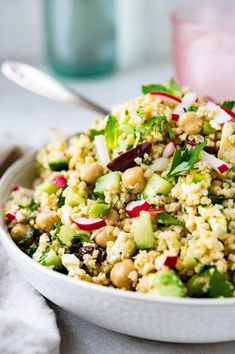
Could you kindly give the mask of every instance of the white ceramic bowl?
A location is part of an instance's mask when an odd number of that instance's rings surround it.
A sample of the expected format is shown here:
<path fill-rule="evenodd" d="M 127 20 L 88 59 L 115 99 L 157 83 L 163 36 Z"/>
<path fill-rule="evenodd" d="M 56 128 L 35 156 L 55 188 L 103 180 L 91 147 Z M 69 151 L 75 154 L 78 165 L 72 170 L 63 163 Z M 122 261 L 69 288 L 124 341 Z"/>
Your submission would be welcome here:
<path fill-rule="evenodd" d="M 235 340 L 235 299 L 197 299 L 165 297 L 158 297 L 115 289 L 92 284 L 87 282 L 73 279 L 39 265 L 21 251 L 11 239 L 6 227 L 3 216 L 3 204 L 7 199 L 12 188 L 17 184 L 29 186 L 35 174 L 34 156 L 30 155 L 23 158 L 13 165 L 4 176 L 0 183 L 1 216 L 0 225 L 1 241 L 7 253 L 21 273 L 30 284 L 48 299 L 65 309 L 88 321 L 105 328 L 125 334 L 155 340 L 186 343 L 205 343 Z"/>

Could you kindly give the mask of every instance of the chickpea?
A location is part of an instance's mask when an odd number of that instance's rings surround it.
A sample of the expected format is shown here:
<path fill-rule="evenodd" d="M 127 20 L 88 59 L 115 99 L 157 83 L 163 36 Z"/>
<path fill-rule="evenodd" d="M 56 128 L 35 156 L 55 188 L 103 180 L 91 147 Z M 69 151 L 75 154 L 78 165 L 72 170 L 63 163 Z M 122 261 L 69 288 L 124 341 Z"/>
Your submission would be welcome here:
<path fill-rule="evenodd" d="M 112 209 L 105 215 L 105 220 L 109 222 L 111 224 L 118 222 L 120 219 L 119 213 L 116 210 Z"/>
<path fill-rule="evenodd" d="M 18 242 L 24 239 L 29 231 L 31 230 L 31 226 L 30 225 L 26 225 L 22 224 L 18 223 L 20 224 L 16 224 L 11 230 L 11 234 L 12 238 L 15 242 Z"/>
<path fill-rule="evenodd" d="M 94 163 L 91 163 L 83 165 L 80 171 L 80 174 L 81 180 L 89 184 L 92 184 L 96 182 L 97 178 L 101 176 L 103 173 L 103 167 L 96 162 L 92 162 Z"/>
<path fill-rule="evenodd" d="M 101 228 L 103 229 L 98 230 L 95 236 L 95 241 L 97 245 L 103 248 L 106 248 L 107 246 L 107 242 L 110 241 L 111 241 L 115 238 L 107 232 L 107 227 Z"/>
<path fill-rule="evenodd" d="M 146 182 L 144 177 L 144 173 L 141 167 L 136 167 L 130 168 L 125 171 L 122 176 L 122 181 L 125 187 L 127 188 L 131 188 L 131 191 L 136 194 L 142 191 L 144 187 Z"/>
<path fill-rule="evenodd" d="M 186 134 L 197 134 L 201 131 L 203 124 L 203 118 L 196 115 L 196 113 L 191 111 L 192 112 L 187 112 L 181 115 L 178 121 L 178 126 L 181 127 Z"/>
<path fill-rule="evenodd" d="M 47 211 L 42 212 L 37 216 L 36 220 L 36 224 L 38 227 L 40 229 L 48 233 L 49 232 L 51 231 L 55 223 L 58 219 L 58 217 L 55 211 L 51 211 L 49 210 Z"/>
<path fill-rule="evenodd" d="M 131 290 L 132 286 L 132 281 L 128 277 L 130 273 L 134 270 L 134 265 L 133 261 L 129 259 L 126 259 L 122 261 L 115 264 L 111 272 L 110 277 L 111 281 L 115 287 L 122 289 L 123 288 L 127 290 Z"/>

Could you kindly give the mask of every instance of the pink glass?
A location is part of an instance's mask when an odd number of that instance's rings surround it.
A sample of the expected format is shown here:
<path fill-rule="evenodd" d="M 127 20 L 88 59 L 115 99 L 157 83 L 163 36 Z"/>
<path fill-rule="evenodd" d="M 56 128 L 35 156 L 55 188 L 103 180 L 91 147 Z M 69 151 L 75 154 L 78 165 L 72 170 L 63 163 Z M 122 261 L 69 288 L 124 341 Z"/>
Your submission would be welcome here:
<path fill-rule="evenodd" d="M 171 19 L 173 32 L 172 47 L 173 63 L 176 81 L 180 84 L 189 86 L 200 95 L 208 95 L 219 101 L 230 99 L 235 99 L 235 6 L 222 4 L 201 5 L 199 4 L 181 7 L 173 11 Z"/>

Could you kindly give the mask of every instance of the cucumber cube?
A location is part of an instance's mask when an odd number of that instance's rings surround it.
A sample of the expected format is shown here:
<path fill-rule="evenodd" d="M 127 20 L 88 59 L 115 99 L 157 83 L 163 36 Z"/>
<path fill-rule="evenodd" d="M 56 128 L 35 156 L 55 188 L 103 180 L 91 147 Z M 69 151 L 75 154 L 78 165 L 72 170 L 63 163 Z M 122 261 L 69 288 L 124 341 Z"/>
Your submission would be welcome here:
<path fill-rule="evenodd" d="M 155 244 L 155 239 L 154 239 L 152 222 L 150 214 L 146 212 L 142 212 L 142 215 L 134 219 L 133 220 L 132 226 L 132 230 L 134 234 L 135 241 L 138 249 L 146 249 L 153 248 Z"/>
<path fill-rule="evenodd" d="M 143 195 L 145 199 L 150 199 L 156 196 L 157 195 L 163 194 L 163 195 L 167 196 L 172 188 L 172 184 L 168 181 L 160 176 L 156 174 L 153 174 L 148 181 L 143 191 Z"/>
<path fill-rule="evenodd" d="M 148 274 L 148 286 L 149 288 L 148 293 L 151 293 L 160 296 L 164 296 L 185 297 L 186 295 L 186 289 L 183 283 L 180 278 L 175 271 L 167 269 L 164 269 L 152 274 Z"/>
<path fill-rule="evenodd" d="M 96 203 L 96 204 L 91 205 L 89 208 L 88 212 L 89 216 L 94 217 L 99 216 L 103 216 L 107 213 L 110 208 L 109 205 L 100 203 Z"/>
<path fill-rule="evenodd" d="M 50 169 L 54 171 L 57 171 L 68 170 L 68 160 L 66 158 L 62 158 L 57 160 L 51 161 L 48 163 Z"/>
<path fill-rule="evenodd" d="M 96 181 L 94 192 L 96 193 L 105 194 L 103 193 L 107 190 L 110 190 L 119 191 L 120 187 L 120 176 L 118 172 L 111 172 L 97 179 L 97 183 Z"/>
<path fill-rule="evenodd" d="M 64 225 L 62 226 L 61 227 L 58 236 L 59 240 L 65 245 L 71 242 L 73 238 L 76 234 L 76 233 L 73 228 L 69 225 Z"/>
<path fill-rule="evenodd" d="M 58 189 L 55 185 L 48 181 L 47 181 L 37 186 L 37 190 L 39 190 L 47 193 L 50 194 L 56 193 L 58 190 Z"/>

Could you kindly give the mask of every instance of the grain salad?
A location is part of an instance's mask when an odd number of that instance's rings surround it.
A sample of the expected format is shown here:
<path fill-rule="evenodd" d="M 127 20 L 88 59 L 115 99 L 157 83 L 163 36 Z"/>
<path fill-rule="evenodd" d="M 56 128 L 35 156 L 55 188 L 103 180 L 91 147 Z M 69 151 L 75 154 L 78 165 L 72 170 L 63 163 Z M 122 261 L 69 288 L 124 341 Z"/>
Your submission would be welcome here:
<path fill-rule="evenodd" d="M 90 129 L 69 138 L 55 130 L 50 143 L 39 150 L 36 159 L 38 174 L 31 189 L 20 186 L 15 186 L 5 207 L 5 218 L 12 238 L 21 249 L 36 262 L 73 278 L 111 287 L 161 296 L 194 297 L 233 297 L 235 293 L 235 117 L 233 100 L 219 103 L 208 97 L 199 97 L 188 89 L 179 87 L 172 78 L 165 84 L 153 84 L 142 87 L 143 95 L 123 105 L 114 107 L 110 115 L 96 121 Z"/>

